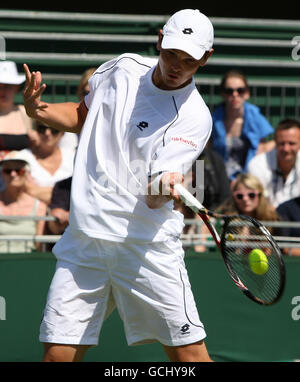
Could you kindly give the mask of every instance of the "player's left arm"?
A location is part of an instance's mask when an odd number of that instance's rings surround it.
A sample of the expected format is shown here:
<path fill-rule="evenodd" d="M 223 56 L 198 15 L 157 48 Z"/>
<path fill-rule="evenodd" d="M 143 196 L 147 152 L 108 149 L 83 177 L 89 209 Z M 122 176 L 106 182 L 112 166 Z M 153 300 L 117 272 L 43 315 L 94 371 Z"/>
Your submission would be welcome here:
<path fill-rule="evenodd" d="M 24 69 L 26 77 L 26 83 L 24 91 L 24 106 L 28 116 L 54 128 L 61 131 L 65 131 L 77 133 L 80 133 L 81 130 L 86 118 L 88 111 L 84 101 L 78 102 L 49 103 L 43 102 L 41 98 L 47 85 L 42 83 L 42 75 L 39 71 L 35 72 L 31 72 L 26 64 L 24 64 Z"/>

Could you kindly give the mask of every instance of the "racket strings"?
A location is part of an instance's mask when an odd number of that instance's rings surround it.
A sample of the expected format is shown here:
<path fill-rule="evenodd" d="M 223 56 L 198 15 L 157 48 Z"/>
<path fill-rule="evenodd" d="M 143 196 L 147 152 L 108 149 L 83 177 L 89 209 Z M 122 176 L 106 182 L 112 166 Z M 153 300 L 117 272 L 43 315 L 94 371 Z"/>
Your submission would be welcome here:
<path fill-rule="evenodd" d="M 276 247 L 274 247 L 266 235 L 256 226 L 250 221 L 244 220 L 240 217 L 236 217 L 231 219 L 227 224 L 222 238 L 223 252 L 226 264 L 230 269 L 231 273 L 239 279 L 255 297 L 259 301 L 266 303 L 272 303 L 279 295 L 281 287 L 281 278 L 279 260 Z M 250 262 L 250 252 L 255 249 L 263 251 L 268 263 L 263 265 L 265 258 L 259 259 L 258 264 L 254 264 Z"/>

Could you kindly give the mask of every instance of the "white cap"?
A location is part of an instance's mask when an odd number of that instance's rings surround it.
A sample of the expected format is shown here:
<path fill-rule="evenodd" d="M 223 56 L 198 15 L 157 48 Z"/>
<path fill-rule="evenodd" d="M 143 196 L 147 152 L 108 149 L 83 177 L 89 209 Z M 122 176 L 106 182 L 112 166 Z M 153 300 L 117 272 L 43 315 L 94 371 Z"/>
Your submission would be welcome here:
<path fill-rule="evenodd" d="M 22 150 L 20 151 L 11 151 L 5 154 L 5 156 L 1 158 L 0 163 L 0 168 L 4 163 L 9 162 L 15 162 L 24 166 L 26 166 L 26 168 L 29 172 L 30 168 L 30 164 L 28 162 L 23 156 L 21 152 Z"/>
<path fill-rule="evenodd" d="M 25 75 L 21 74 L 18 73 L 17 66 L 15 62 L 11 61 L 1 61 L 0 59 L 0 84 L 3 83 L 1 84 L 19 85 L 25 81 Z"/>
<path fill-rule="evenodd" d="M 176 49 L 181 50 L 187 53 L 197 60 L 201 59 L 205 52 L 210 50 L 213 46 L 214 34 L 213 26 L 210 20 L 198 10 L 187 9 L 176 12 L 173 16 L 172 15 L 163 28 L 163 32 L 162 49 Z"/>

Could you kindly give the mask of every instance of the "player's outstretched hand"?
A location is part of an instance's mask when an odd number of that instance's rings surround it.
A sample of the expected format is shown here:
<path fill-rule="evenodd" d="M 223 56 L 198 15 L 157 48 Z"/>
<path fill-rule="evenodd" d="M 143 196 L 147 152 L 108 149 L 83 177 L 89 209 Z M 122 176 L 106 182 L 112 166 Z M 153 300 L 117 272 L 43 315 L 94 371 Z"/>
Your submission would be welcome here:
<path fill-rule="evenodd" d="M 26 111 L 27 115 L 32 118 L 38 118 L 39 112 L 48 107 L 47 103 L 41 101 L 41 96 L 46 88 L 46 84 L 42 84 L 42 76 L 39 71 L 35 72 L 31 72 L 26 64 L 24 64 L 24 70 L 26 77 L 26 82 L 24 91 L 23 96 L 24 94 L 24 104 Z"/>

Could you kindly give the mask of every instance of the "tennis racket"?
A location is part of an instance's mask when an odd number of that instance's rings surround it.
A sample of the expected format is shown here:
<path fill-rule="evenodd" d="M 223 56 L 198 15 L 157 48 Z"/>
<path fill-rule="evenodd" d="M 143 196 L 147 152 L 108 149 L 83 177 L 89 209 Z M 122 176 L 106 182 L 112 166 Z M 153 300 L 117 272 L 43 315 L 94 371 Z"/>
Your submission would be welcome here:
<path fill-rule="evenodd" d="M 227 270 L 235 285 L 248 297 L 255 302 L 262 305 L 271 305 L 278 301 L 282 295 L 285 284 L 285 267 L 281 252 L 279 247 L 269 231 L 262 223 L 248 216 L 242 215 L 226 215 L 218 214 L 208 210 L 185 188 L 180 184 L 176 184 L 174 187 L 184 204 L 200 216 L 207 227 L 221 253 L 223 259 Z M 261 255 L 258 259 L 252 258 L 253 251 Z M 212 224 L 212 218 L 216 221 L 215 225 Z"/>

